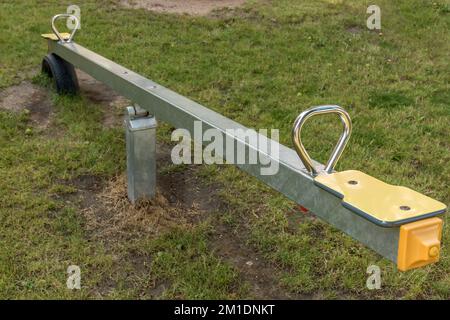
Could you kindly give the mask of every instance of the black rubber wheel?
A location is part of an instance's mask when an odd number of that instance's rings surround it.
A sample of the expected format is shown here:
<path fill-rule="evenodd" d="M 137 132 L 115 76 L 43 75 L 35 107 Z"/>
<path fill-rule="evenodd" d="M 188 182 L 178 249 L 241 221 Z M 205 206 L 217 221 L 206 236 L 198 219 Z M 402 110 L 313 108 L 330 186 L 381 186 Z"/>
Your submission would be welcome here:
<path fill-rule="evenodd" d="M 54 54 L 49 54 L 45 56 L 42 62 L 42 72 L 47 74 L 50 77 L 54 79 L 56 90 L 58 94 L 76 94 L 79 89 L 77 77 L 73 65 L 58 56 Z"/>

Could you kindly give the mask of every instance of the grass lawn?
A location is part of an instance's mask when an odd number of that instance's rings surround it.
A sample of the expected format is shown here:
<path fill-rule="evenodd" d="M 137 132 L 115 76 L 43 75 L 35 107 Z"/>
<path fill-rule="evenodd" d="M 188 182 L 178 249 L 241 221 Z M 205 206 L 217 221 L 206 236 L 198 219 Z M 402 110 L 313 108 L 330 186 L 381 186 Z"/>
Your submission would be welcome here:
<path fill-rule="evenodd" d="M 40 61 L 46 53 L 46 44 L 39 34 L 50 32 L 50 19 L 54 14 L 65 12 L 68 2 L 20 0 L 0 2 L 0 93 L 25 82 L 48 93 L 52 109 L 50 123 L 44 127 L 33 124 L 33 113 L 26 109 L 16 112 L 0 108 L 0 298 L 188 298 L 383 298 L 450 299 L 450 228 L 445 217 L 441 262 L 405 273 L 398 272 L 395 265 L 312 216 L 300 214 L 293 203 L 232 166 L 174 166 L 163 159 L 159 166 L 161 200 L 133 209 L 124 199 L 125 144 L 121 125 L 104 126 L 104 119 L 111 111 L 84 94 L 75 97 L 57 96 L 47 79 L 39 74 Z M 216 11 L 208 16 L 171 15 L 123 7 L 113 0 L 79 0 L 83 28 L 76 34 L 76 42 L 249 127 L 279 129 L 281 143 L 291 146 L 290 132 L 293 121 L 302 110 L 317 104 L 338 104 L 347 109 L 354 123 L 353 136 L 336 170 L 357 169 L 393 184 L 404 185 L 445 203 L 450 204 L 450 74 L 449 61 L 450 39 L 450 5 L 446 1 L 378 0 L 382 15 L 382 33 L 366 29 L 366 9 L 372 2 L 353 0 L 346 1 L 250 0 L 243 7 Z M 324 163 L 340 132 L 340 126 L 333 117 L 312 120 L 305 129 L 305 145 L 314 159 Z M 371 291 L 366 288 L 366 268 L 373 263 L 381 267 L 383 288 Z M 72 264 L 80 266 L 82 273 L 82 290 L 66 289 L 67 267 Z M 186 181 L 185 194 L 174 194 L 184 199 L 171 201 L 167 190 L 177 178 Z M 158 132 L 159 142 L 170 151 L 170 126 L 162 124 Z M 256 276 L 265 280 L 255 287 Z"/>

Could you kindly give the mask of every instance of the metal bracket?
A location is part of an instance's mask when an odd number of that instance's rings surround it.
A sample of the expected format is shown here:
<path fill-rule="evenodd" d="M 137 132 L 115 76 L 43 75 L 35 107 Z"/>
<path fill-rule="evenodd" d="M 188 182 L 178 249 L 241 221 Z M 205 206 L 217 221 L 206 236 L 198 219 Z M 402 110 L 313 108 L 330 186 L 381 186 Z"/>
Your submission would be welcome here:
<path fill-rule="evenodd" d="M 146 110 L 142 108 L 137 104 L 133 104 L 133 105 L 127 108 L 129 117 L 133 119 L 145 117 L 149 116 L 149 112 Z M 128 109 L 129 108 L 131 109 Z"/>
<path fill-rule="evenodd" d="M 80 23 L 78 18 L 74 15 L 68 14 L 57 14 L 52 18 L 51 25 L 53 31 L 55 35 L 56 35 L 60 42 L 64 43 L 68 43 L 72 42 L 74 36 L 78 28 Z M 56 20 L 60 19 L 61 18 L 71 18 L 75 20 L 76 22 L 76 26 L 72 31 L 68 39 L 67 39 L 61 35 L 61 34 L 57 29 L 55 25 Z"/>

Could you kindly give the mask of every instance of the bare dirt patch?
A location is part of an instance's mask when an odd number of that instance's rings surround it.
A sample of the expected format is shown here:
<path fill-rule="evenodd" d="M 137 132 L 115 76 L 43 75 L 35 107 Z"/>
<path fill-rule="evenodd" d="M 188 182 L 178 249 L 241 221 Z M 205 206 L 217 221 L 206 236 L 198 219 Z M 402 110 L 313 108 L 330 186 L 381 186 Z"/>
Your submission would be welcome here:
<path fill-rule="evenodd" d="M 245 237 L 239 236 L 236 231 L 222 224 L 218 224 L 215 228 L 215 234 L 212 240 L 212 247 L 216 255 L 217 255 L 235 267 L 239 271 L 241 278 L 250 285 L 250 299 L 304 299 L 309 297 L 290 294 L 280 286 L 277 280 L 277 275 L 276 266 L 268 262 L 264 259 L 250 246 L 246 245 L 246 241 Z"/>
<path fill-rule="evenodd" d="M 125 7 L 132 8 L 137 8 L 144 9 L 156 12 L 165 13 L 196 15 L 204 16 L 215 10 L 225 8 L 234 8 L 244 4 L 246 0 L 222 0 L 218 1 L 214 0 L 185 0 L 181 1 L 177 0 L 120 0 L 120 4 Z"/>
<path fill-rule="evenodd" d="M 125 107 L 130 105 L 130 101 L 113 90 L 106 85 L 99 81 L 98 81 L 86 73 L 80 70 L 76 70 L 78 80 L 81 94 L 88 98 L 92 102 L 100 105 L 103 109 L 103 126 L 110 128 L 121 125 Z"/>
<path fill-rule="evenodd" d="M 359 26 L 354 26 L 356 25 L 352 26 L 351 26 L 346 29 L 346 31 L 352 34 L 358 34 L 362 32 L 364 30 Z"/>
<path fill-rule="evenodd" d="M 0 109 L 8 110 L 14 112 L 21 112 L 25 111 L 30 113 L 30 119 L 35 125 L 41 128 L 46 128 L 49 124 L 53 109 L 49 93 L 46 89 L 38 86 L 26 81 L 25 81 L 17 85 L 7 88 L 0 92 Z"/>
<path fill-rule="evenodd" d="M 102 190 L 96 195 L 94 204 L 87 207 L 82 210 L 84 216 L 86 221 L 86 229 L 95 238 L 111 241 L 124 240 L 135 238 L 145 235 L 157 235 L 174 227 L 181 224 L 188 225 L 187 218 L 190 213 L 180 209 L 179 207 L 170 205 L 164 195 L 158 191 L 156 196 L 153 200 L 144 201 L 136 205 L 132 205 L 127 199 L 126 179 L 126 175 L 120 175 L 107 182 Z"/>

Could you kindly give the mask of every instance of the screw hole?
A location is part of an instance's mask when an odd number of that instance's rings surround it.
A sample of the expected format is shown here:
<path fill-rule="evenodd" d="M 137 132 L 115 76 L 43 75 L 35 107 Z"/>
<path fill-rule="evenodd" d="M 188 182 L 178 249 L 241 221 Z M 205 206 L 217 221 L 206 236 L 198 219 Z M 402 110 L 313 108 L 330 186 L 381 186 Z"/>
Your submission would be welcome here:
<path fill-rule="evenodd" d="M 411 207 L 407 206 L 406 206 L 402 205 L 404 206 L 400 206 L 400 210 L 407 211 L 411 210 Z"/>
<path fill-rule="evenodd" d="M 353 185 L 357 185 L 358 183 L 358 181 L 352 180 L 348 181 L 348 184 Z"/>

